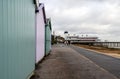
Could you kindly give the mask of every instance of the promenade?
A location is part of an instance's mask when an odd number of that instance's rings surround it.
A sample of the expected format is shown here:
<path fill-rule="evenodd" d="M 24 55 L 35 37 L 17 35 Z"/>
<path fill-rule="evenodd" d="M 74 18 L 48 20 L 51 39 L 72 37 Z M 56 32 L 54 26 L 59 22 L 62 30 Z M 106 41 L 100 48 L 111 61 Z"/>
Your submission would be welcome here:
<path fill-rule="evenodd" d="M 56 45 L 52 46 L 52 51 L 50 55 L 48 56 L 40 63 L 39 64 L 35 72 L 35 77 L 31 79 L 118 79 L 115 76 L 110 73 L 94 63 L 90 60 L 77 52 L 76 51 L 72 49 L 68 46 L 61 44 Z"/>

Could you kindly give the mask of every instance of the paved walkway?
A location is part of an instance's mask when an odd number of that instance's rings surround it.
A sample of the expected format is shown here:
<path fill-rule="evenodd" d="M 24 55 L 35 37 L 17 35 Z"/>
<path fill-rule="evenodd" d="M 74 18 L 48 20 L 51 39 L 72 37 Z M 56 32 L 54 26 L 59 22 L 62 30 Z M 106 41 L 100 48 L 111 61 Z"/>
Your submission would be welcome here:
<path fill-rule="evenodd" d="M 120 79 L 120 57 L 119 59 L 111 56 L 100 53 L 97 53 L 97 51 L 95 51 L 91 50 L 93 51 L 86 49 L 76 46 L 70 46 L 70 47 L 82 55 L 86 57 L 101 67 L 108 71 L 114 75 L 118 78 Z"/>
<path fill-rule="evenodd" d="M 34 72 L 36 72 L 36 76 L 38 77 L 32 79 L 36 79 L 117 79 L 117 78 L 108 72 L 98 66 L 88 59 L 72 49 L 67 46 L 63 45 L 55 45 L 52 47 L 52 51 L 51 54 L 47 57 L 45 59 L 42 63 L 39 64 L 37 70 Z"/>

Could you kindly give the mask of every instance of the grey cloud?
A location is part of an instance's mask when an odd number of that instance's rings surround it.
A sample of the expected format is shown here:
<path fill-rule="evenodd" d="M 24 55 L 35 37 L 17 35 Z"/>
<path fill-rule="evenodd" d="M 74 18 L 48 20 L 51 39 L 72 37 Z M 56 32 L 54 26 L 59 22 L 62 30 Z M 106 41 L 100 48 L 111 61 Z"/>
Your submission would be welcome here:
<path fill-rule="evenodd" d="M 72 33 L 80 33 L 78 32 L 85 33 L 94 33 L 100 35 L 100 37 L 105 37 L 101 39 L 108 39 L 106 38 L 113 39 L 114 36 L 118 36 L 120 33 L 119 31 L 120 27 L 120 1 L 118 0 L 49 0 L 39 0 L 44 3 L 45 3 L 47 16 L 52 18 L 52 25 L 54 30 L 58 31 L 60 33 L 64 32 L 66 30 L 70 31 Z"/>

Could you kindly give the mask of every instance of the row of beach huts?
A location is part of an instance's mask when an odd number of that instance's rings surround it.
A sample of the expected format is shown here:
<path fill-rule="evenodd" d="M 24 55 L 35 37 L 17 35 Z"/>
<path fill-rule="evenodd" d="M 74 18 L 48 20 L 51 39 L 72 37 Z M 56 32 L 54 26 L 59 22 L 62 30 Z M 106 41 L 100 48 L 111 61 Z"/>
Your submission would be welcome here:
<path fill-rule="evenodd" d="M 34 71 L 35 69 L 35 64 L 36 64 L 44 58 L 44 56 L 48 55 L 51 50 L 51 20 L 46 18 L 45 9 L 44 4 L 40 3 L 39 4 L 39 0 L 0 0 L 0 79 L 29 79 L 29 78 Z"/>

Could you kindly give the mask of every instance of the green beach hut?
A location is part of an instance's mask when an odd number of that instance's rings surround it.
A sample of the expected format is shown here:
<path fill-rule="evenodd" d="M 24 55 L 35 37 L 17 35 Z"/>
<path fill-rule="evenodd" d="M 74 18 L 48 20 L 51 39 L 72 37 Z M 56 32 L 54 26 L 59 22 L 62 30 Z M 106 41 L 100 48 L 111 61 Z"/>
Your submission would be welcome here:
<path fill-rule="evenodd" d="M 35 5 L 34 0 L 0 0 L 0 79 L 27 79 L 34 70 L 35 66 Z"/>
<path fill-rule="evenodd" d="M 52 30 L 51 25 L 51 20 L 49 19 L 47 19 L 47 21 L 45 29 L 45 54 L 48 55 L 50 53 L 51 49 L 51 34 Z"/>

